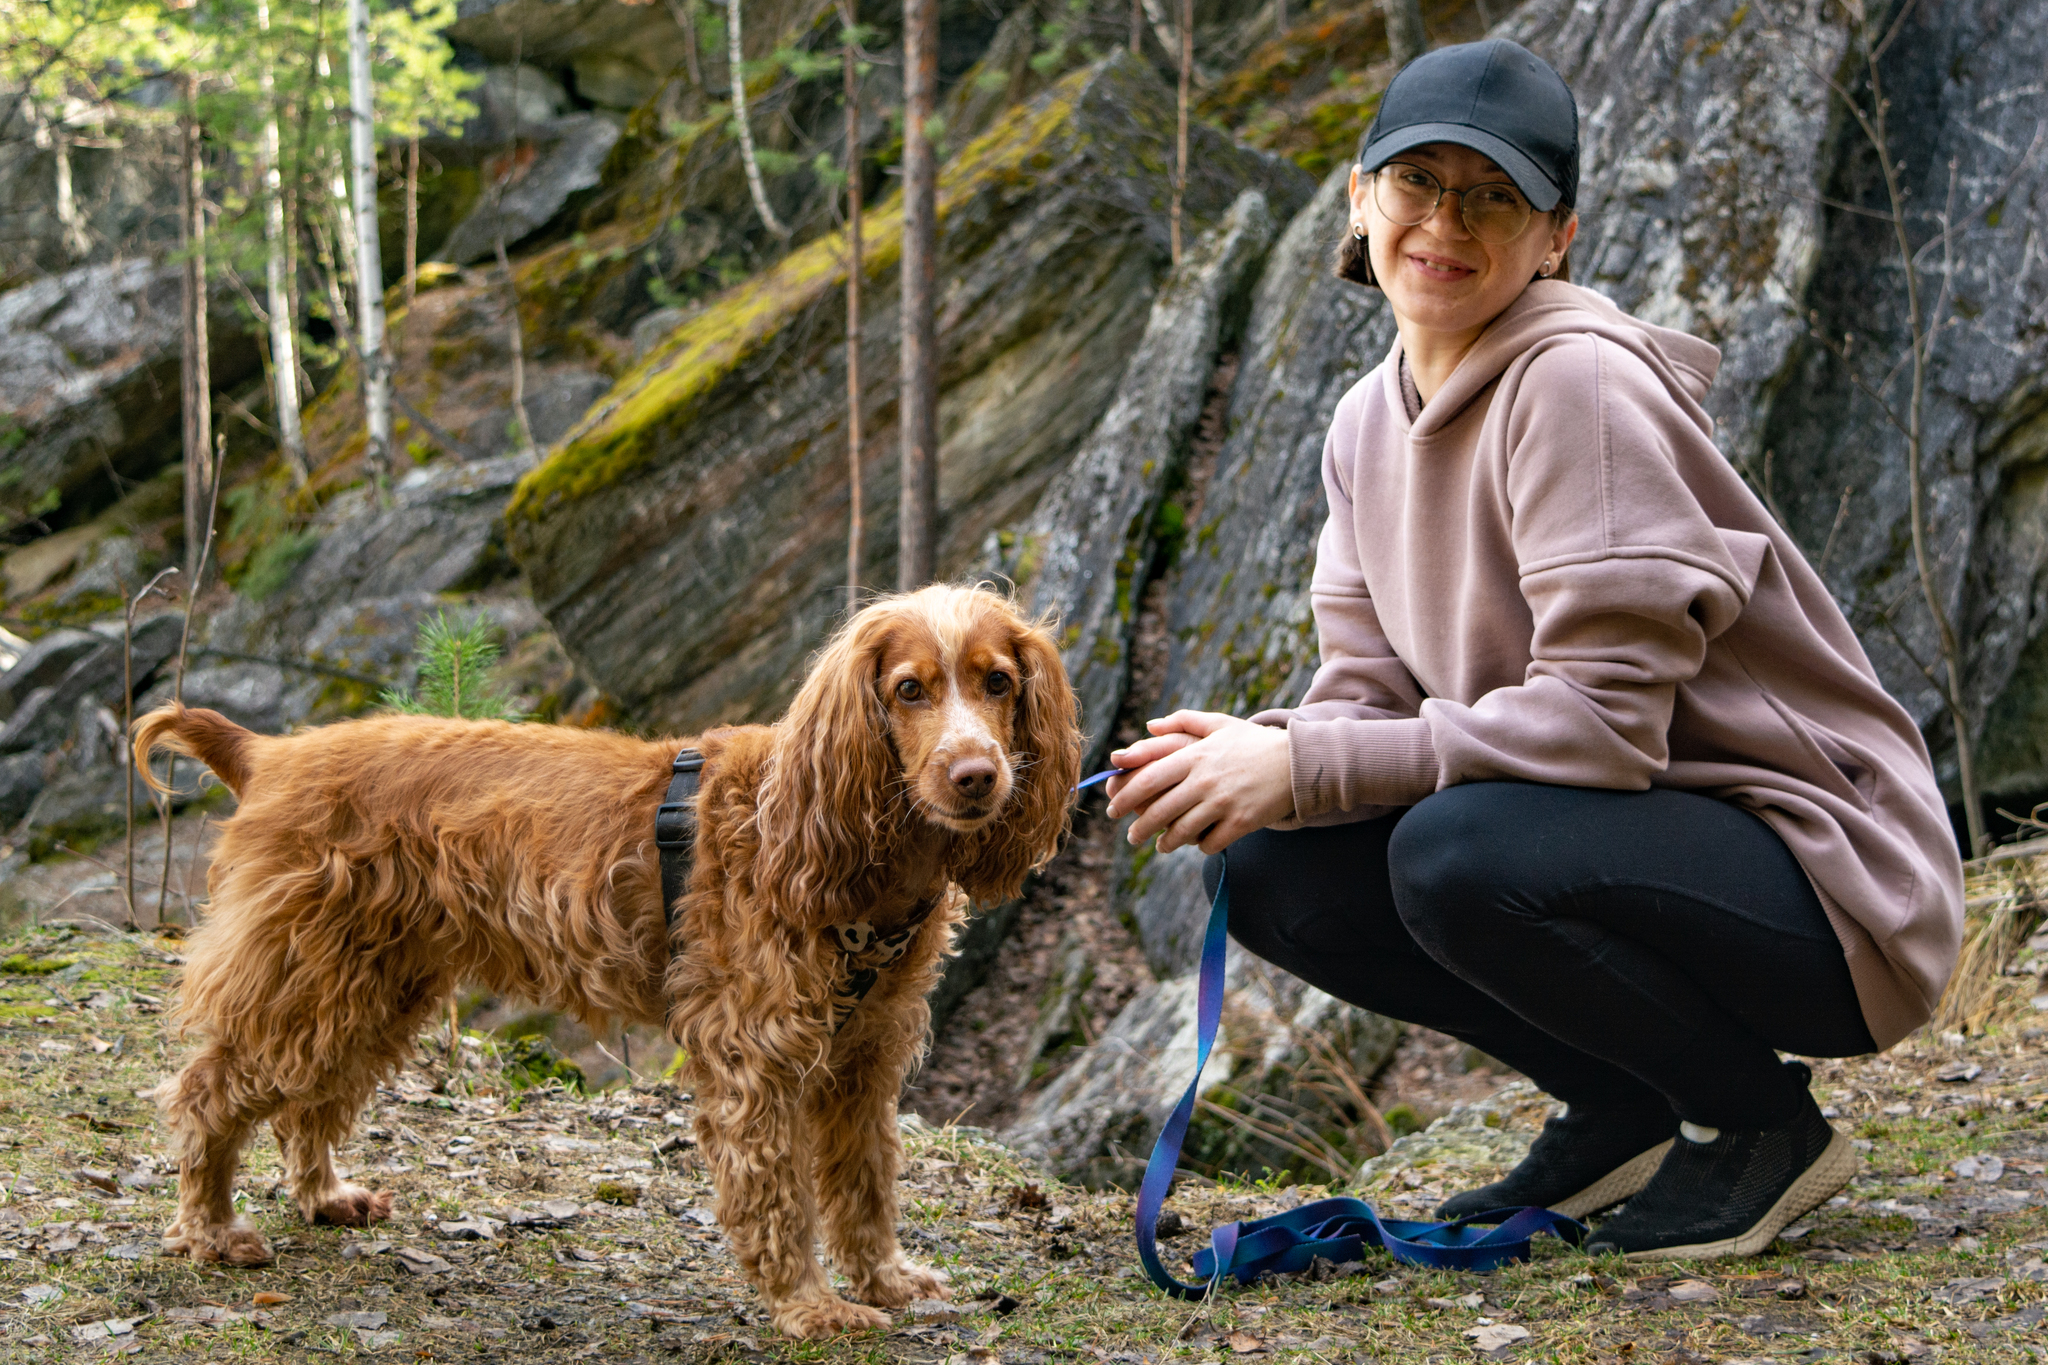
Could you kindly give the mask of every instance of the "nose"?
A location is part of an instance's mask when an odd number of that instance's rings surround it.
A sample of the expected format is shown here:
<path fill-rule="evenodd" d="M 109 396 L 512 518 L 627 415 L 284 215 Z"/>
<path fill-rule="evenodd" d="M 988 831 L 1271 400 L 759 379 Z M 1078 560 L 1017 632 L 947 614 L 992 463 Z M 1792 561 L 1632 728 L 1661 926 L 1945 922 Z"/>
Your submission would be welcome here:
<path fill-rule="evenodd" d="M 958 792 L 971 800 L 979 801 L 987 798 L 994 788 L 997 772 L 994 763 L 985 757 L 961 759 L 950 767 L 948 775 Z"/>

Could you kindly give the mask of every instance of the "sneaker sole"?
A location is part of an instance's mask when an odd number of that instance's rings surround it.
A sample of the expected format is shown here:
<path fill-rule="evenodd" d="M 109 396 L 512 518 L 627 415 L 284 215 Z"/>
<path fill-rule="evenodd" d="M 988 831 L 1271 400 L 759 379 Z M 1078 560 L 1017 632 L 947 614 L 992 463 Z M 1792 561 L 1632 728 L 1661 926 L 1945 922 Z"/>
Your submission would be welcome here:
<path fill-rule="evenodd" d="M 1554 1211 L 1575 1219 L 1581 1219 L 1626 1200 L 1642 1190 L 1654 1175 L 1672 1144 L 1668 1139 L 1615 1169 L 1582 1191 L 1550 1206 Z"/>
<path fill-rule="evenodd" d="M 1741 1234 L 1723 1240 L 1626 1253 L 1626 1260 L 1705 1259 L 1754 1256 L 1769 1246 L 1786 1226 L 1832 1197 L 1850 1181 L 1860 1165 L 1860 1157 L 1845 1134 L 1836 1131 L 1821 1155 L 1804 1171 L 1756 1224 Z"/>

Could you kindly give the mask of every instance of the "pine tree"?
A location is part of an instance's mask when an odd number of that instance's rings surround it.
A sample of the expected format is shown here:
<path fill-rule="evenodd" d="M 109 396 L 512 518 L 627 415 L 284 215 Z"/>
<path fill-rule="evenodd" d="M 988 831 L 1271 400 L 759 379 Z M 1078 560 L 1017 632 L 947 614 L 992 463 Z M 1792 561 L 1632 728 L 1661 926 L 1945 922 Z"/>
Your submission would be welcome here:
<path fill-rule="evenodd" d="M 444 611 L 421 623 L 414 648 L 419 670 L 416 690 L 386 689 L 379 702 L 399 713 L 474 719 L 524 720 L 524 716 L 492 674 L 500 652 L 490 620 L 480 612 L 465 625 L 457 625 Z"/>

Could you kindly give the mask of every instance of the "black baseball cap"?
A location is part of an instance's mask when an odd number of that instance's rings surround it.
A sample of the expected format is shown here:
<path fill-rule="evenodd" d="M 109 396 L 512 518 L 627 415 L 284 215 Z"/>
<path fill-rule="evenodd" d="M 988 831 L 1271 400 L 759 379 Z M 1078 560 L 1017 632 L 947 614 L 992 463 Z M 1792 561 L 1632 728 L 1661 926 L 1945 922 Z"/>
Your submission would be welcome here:
<path fill-rule="evenodd" d="M 1359 168 L 1371 172 L 1400 153 L 1428 143 L 1447 142 L 1471 148 L 1498 163 L 1539 213 L 1575 205 L 1579 165 L 1577 105 L 1568 85 L 1546 61 L 1511 40 L 1497 38 L 1435 49 L 1407 64 L 1390 83 L 1361 145 Z"/>

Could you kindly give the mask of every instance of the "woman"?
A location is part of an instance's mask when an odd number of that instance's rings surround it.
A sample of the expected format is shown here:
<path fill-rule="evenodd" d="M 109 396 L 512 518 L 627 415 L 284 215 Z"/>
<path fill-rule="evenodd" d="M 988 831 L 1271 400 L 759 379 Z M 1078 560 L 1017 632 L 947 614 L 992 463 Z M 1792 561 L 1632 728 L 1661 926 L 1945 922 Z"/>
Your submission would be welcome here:
<path fill-rule="evenodd" d="M 1517 44 L 1494 40 L 1435 51 L 1406 67 L 1389 86 L 1351 176 L 1351 232 L 1339 273 L 1385 290 L 1400 336 L 1388 358 L 1340 401 L 1323 456 L 1329 510 L 1311 587 L 1323 661 L 1302 705 L 1249 719 L 1183 711 L 1151 723 L 1152 737 L 1112 756 L 1111 816 L 1135 814 L 1129 838 L 1230 853 L 1231 933 L 1249 950 L 1353 1004 L 1444 1031 L 1512 1065 L 1565 1103 L 1510 1175 L 1444 1203 L 1445 1218 L 1508 1205 L 1544 1205 L 1582 1217 L 1627 1201 L 1589 1240 L 1593 1250 L 1666 1257 L 1753 1254 L 1848 1181 L 1857 1157 L 1814 1104 L 1807 1067 L 1777 1055 L 1849 1056 L 1888 1046 L 1929 1017 L 1956 959 L 1961 917 L 1960 860 L 1920 733 L 1882 686 L 1824 585 L 1718 451 L 1701 401 L 1719 358 L 1706 342 L 1636 321 L 1567 279 L 1578 165 L 1576 104 L 1560 76 Z"/>

